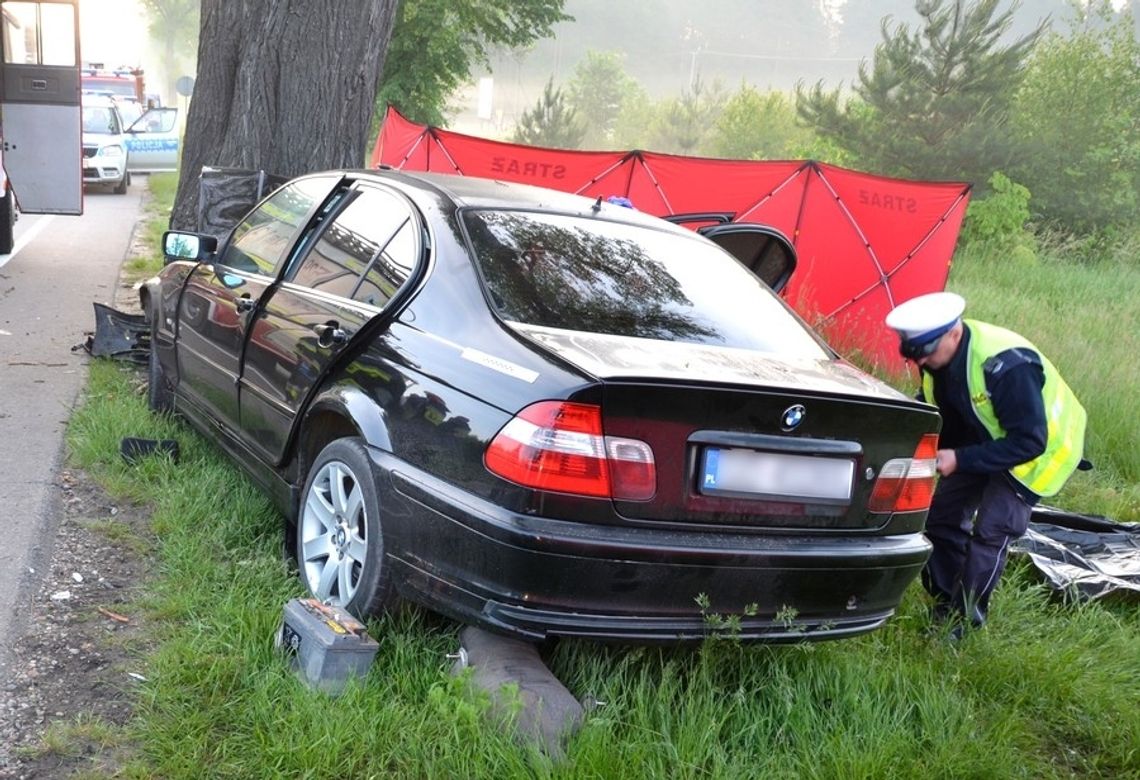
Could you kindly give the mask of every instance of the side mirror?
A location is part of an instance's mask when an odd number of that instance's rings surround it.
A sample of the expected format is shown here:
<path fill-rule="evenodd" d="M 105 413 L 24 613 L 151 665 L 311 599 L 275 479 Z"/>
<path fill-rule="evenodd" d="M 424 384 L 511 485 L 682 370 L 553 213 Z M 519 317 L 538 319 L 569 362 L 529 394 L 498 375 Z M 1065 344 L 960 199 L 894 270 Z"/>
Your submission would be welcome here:
<path fill-rule="evenodd" d="M 179 260 L 198 261 L 216 251 L 218 241 L 215 237 L 192 233 L 176 231 L 166 231 L 163 236 L 163 250 L 167 263 Z"/>

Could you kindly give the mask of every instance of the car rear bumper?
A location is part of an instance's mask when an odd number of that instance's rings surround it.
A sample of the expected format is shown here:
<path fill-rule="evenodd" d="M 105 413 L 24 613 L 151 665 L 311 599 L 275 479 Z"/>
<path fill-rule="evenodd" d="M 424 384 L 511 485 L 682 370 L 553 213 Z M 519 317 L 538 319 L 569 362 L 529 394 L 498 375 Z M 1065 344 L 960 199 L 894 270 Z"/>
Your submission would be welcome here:
<path fill-rule="evenodd" d="M 929 555 L 930 545 L 922 535 L 816 537 L 685 532 L 570 522 L 513 513 L 374 451 L 385 509 L 385 542 L 403 595 L 457 619 L 528 639 L 567 636 L 628 642 L 671 642 L 699 640 L 718 633 L 769 643 L 849 637 L 878 628 L 893 614 L 907 586 L 915 579 Z"/>

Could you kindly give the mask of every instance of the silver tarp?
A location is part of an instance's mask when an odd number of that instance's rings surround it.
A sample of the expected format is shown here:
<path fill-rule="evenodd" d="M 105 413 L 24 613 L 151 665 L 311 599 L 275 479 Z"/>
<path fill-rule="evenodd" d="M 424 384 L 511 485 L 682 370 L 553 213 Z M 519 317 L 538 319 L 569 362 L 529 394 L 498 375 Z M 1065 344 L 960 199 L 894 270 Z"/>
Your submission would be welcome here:
<path fill-rule="evenodd" d="M 1034 507 L 1028 532 L 1010 546 L 1011 553 L 1026 555 L 1052 588 L 1088 601 L 1111 595 L 1131 599 L 1140 599 L 1140 523 L 1118 523 L 1102 516 L 1077 514 L 1046 506 Z"/>

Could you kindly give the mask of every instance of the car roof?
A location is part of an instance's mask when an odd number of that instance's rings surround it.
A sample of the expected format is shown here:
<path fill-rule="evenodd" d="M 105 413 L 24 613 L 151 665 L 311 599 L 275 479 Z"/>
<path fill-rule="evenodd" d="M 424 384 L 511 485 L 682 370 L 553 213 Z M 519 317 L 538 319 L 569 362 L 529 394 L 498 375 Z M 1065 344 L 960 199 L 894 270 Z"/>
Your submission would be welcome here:
<path fill-rule="evenodd" d="M 605 202 L 600 196 L 592 198 L 537 186 L 500 180 L 453 174 L 399 171 L 393 168 L 353 170 L 352 175 L 361 180 L 398 181 L 415 188 L 430 190 L 451 200 L 457 208 L 526 209 L 592 216 L 599 215 L 611 220 L 632 223 L 665 230 L 692 237 L 694 233 L 657 217 L 637 210 Z"/>

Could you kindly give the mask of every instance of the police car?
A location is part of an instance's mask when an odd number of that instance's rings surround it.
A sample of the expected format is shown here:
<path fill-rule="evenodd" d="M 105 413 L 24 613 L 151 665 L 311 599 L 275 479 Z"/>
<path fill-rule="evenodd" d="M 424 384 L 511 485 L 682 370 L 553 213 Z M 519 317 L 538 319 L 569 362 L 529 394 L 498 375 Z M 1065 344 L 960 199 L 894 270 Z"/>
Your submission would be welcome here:
<path fill-rule="evenodd" d="M 130 173 L 128 169 L 128 150 L 126 144 L 125 125 L 117 103 L 113 98 L 88 93 L 82 96 L 83 169 L 82 176 L 84 185 L 103 185 L 111 187 L 114 194 L 125 194 L 130 183 Z"/>
<path fill-rule="evenodd" d="M 180 130 L 178 122 L 178 109 L 173 107 L 154 107 L 146 110 L 127 127 L 125 144 L 129 154 L 129 171 L 133 173 L 145 173 L 176 170 L 180 152 Z"/>

